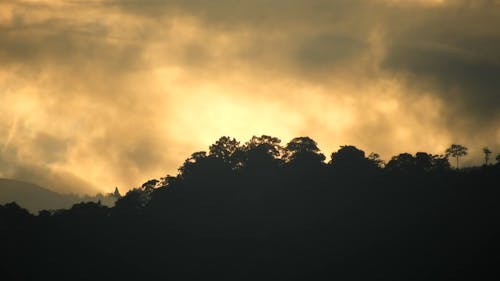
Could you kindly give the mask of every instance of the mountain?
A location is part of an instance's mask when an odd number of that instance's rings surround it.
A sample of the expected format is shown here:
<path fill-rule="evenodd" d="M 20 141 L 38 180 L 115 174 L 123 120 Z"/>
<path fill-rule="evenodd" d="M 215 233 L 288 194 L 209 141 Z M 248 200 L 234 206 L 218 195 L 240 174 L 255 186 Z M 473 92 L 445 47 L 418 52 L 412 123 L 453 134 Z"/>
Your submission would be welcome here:
<path fill-rule="evenodd" d="M 35 214 L 39 211 L 44 209 L 48 210 L 53 209 L 69 208 L 74 204 L 83 201 L 82 198 L 75 195 L 70 195 L 57 193 L 37 185 L 31 183 L 9 179 L 0 179 L 0 204 L 15 202 L 20 206 Z"/>

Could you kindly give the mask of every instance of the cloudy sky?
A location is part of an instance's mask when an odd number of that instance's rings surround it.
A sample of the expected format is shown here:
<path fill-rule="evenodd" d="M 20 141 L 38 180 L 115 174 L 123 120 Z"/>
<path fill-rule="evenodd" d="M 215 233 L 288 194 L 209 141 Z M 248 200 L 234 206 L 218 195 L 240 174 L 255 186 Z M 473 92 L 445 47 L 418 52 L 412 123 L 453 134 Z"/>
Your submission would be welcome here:
<path fill-rule="evenodd" d="M 385 160 L 398 153 L 424 151 L 441 154 L 452 142 L 469 146 L 470 154 L 464 160 L 466 165 L 476 165 L 482 162 L 482 147 L 487 146 L 497 154 L 500 150 L 500 0 L 164 0 L 0 0 L 0 177 L 24 179 L 63 192 L 111 192 L 116 185 L 125 190 L 139 185 L 147 179 L 173 174 L 192 151 L 204 150 L 220 136 L 231 135 L 244 142 L 254 135 L 268 134 L 281 138 L 285 143 L 293 137 L 307 135 L 316 140 L 323 151 L 328 155 L 340 145 L 353 144 L 368 152 L 377 151 Z"/>

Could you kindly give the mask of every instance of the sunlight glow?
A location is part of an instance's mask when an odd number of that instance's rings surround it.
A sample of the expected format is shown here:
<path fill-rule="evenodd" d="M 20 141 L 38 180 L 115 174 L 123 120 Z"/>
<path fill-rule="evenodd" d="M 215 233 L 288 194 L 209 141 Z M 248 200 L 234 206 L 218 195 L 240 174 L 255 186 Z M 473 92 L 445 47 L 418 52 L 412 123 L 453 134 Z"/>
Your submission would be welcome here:
<path fill-rule="evenodd" d="M 484 116 L 475 112 L 465 112 L 459 103 L 447 100 L 456 93 L 467 103 L 471 91 L 490 78 L 476 79 L 465 70 L 469 65 L 479 65 L 485 72 L 495 68 L 487 60 L 495 57 L 496 29 L 485 28 L 476 18 L 486 7 L 490 13 L 485 26 L 496 26 L 496 12 L 487 5 L 498 1 L 482 1 L 477 10 L 463 17 L 450 5 L 460 2 L 469 7 L 473 1 L 421 0 L 370 0 L 359 5 L 333 5 L 331 10 L 299 1 L 283 9 L 278 3 L 246 1 L 240 5 L 245 10 L 228 13 L 221 3 L 200 8 L 189 1 L 177 1 L 166 6 L 162 1 L 150 1 L 147 6 L 135 1 L 93 1 L 89 6 L 85 1 L 41 0 L 0 2 L 0 133 L 4 135 L 0 149 L 11 158 L 0 158 L 0 167 L 13 167 L 12 177 L 25 173 L 38 182 L 60 181 L 58 188 L 67 189 L 63 185 L 85 186 L 76 188 L 80 193 L 90 186 L 108 193 L 116 186 L 125 191 L 148 179 L 177 173 L 177 169 L 192 152 L 205 150 L 221 136 L 231 136 L 244 143 L 254 135 L 270 135 L 280 138 L 284 145 L 295 136 L 311 136 L 327 157 L 341 145 L 353 144 L 367 153 L 378 152 L 385 161 L 397 153 L 423 151 L 438 154 L 452 142 L 466 140 L 471 147 L 500 145 L 497 115 Z M 455 66 L 463 68 L 469 81 L 454 81 L 463 73 L 427 73 L 438 67 Z M 429 32 L 445 15 L 455 29 L 441 28 L 435 32 Z M 471 149 L 471 154 L 464 161 L 479 162 L 482 156 L 480 151 Z M 472 42 L 485 37 L 485 52 L 477 51 Z M 269 5 L 277 12 L 268 15 L 259 5 Z M 73 177 L 74 181 L 64 182 L 59 179 Z M 419 17 L 406 20 L 406 13 Z M 486 122 L 484 131 L 477 128 Z"/>

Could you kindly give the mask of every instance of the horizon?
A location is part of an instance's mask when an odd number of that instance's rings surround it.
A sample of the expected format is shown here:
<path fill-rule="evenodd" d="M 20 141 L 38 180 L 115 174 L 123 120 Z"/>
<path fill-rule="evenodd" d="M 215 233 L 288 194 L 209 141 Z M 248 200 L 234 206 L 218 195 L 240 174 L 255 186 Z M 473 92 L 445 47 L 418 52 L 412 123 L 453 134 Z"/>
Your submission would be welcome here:
<path fill-rule="evenodd" d="M 105 196 L 113 193 L 115 189 L 118 189 L 121 194 L 124 195 L 129 191 L 133 189 L 140 188 L 142 184 L 150 180 L 158 180 L 163 177 L 170 176 L 176 177 L 181 174 L 180 169 L 182 167 L 186 160 L 190 158 L 191 154 L 197 152 L 203 152 L 207 153 L 209 150 L 207 145 L 207 149 L 192 151 L 192 153 L 187 156 L 183 162 L 179 164 L 175 172 L 156 176 L 151 176 L 145 179 L 140 183 L 134 186 L 128 187 L 123 187 L 115 186 L 108 190 L 91 193 L 66 192 L 63 190 L 58 190 L 22 179 L 8 178 L 4 178 L 0 177 L 0 180 L 7 180 L 18 181 L 18 182 L 31 184 L 44 189 L 64 195 L 78 196 L 76 197 L 81 198 L 103 195 Z M 460 165 L 458 169 L 454 166 L 455 161 L 453 156 L 447 156 L 446 152 L 440 153 L 431 153 L 427 151 L 403 151 L 392 156 L 387 159 L 378 155 L 383 167 L 393 158 L 404 153 L 408 153 L 414 156 L 418 153 L 424 153 L 447 158 L 452 168 L 454 169 L 463 170 L 479 168 L 485 165 L 484 161 L 484 153 L 480 163 L 471 163 L 471 161 L 466 161 L 470 151 L 468 147 L 464 147 L 468 150 L 465 156 L 461 156 Z M 323 151 L 318 144 L 319 151 L 317 152 L 324 155 L 325 159 L 319 162 L 327 164 L 332 160 L 331 153 L 336 152 L 344 146 L 352 146 L 364 152 L 366 157 L 368 157 L 370 153 L 378 153 L 375 151 L 366 151 L 361 148 L 351 144 L 347 144 L 338 146 L 338 150 L 327 153 Z M 500 153 L 492 152 L 489 158 L 489 165 L 492 165 L 496 162 L 495 157 L 500 155 Z M 235 139 L 240 145 L 242 149 L 246 142 Z M 282 147 L 285 147 L 288 142 L 284 142 L 280 139 Z M 226 136 L 221 136 L 222 138 Z"/>
<path fill-rule="evenodd" d="M 189 155 L 188 154 L 172 173 L 168 173 L 161 175 L 152 175 L 146 178 L 134 186 L 122 187 L 116 185 L 108 190 L 98 190 L 93 193 L 84 191 L 80 192 L 69 191 L 63 189 L 59 190 L 49 186 L 45 186 L 22 178 L 4 178 L 0 177 L 0 179 L 12 180 L 36 185 L 37 186 L 50 191 L 65 195 L 74 195 L 83 198 L 87 196 L 105 195 L 112 194 L 117 187 L 124 196 L 129 190 L 140 187 L 142 183 L 152 179 L 159 179 L 166 176 L 176 176 L 180 174 L 179 170 L 182 166 L 185 160 L 193 153 L 201 151 L 206 152 L 208 151 L 209 145 L 204 149 L 192 151 Z M 484 163 L 484 154 L 482 151 L 483 148 L 480 149 L 483 154 L 482 158 L 477 157 L 480 162 L 474 163 L 468 159 L 470 150 L 467 146 L 469 150 L 466 156 L 462 158 L 460 164 L 460 170 L 462 170 L 481 167 Z M 421 151 L 417 150 L 413 151 L 402 151 L 396 154 L 386 158 L 379 154 L 380 158 L 385 164 L 391 160 L 391 158 L 403 153 L 409 153 L 412 155 L 421 152 L 437 155 L 447 156 L 444 150 L 442 153 L 434 153 L 427 151 Z M 318 143 L 319 152 L 325 155 L 326 159 L 320 162 L 327 164 L 331 159 L 331 154 L 339 150 L 332 151 L 328 153 L 322 150 L 320 145 Z M 355 145 L 350 144 L 338 145 L 338 150 L 343 146 L 353 146 L 365 152 L 367 158 L 370 153 L 378 153 L 375 151 L 367 151 Z M 500 154 L 493 151 L 492 156 L 490 156 L 490 163 L 495 163 L 495 156 Z M 242 145 L 244 145 L 246 141 L 242 141 L 235 139 Z M 284 146 L 288 143 L 281 140 L 281 145 Z M 449 159 L 451 165 L 454 165 L 454 159 Z M 450 156 L 447 158 L 454 158 Z"/>

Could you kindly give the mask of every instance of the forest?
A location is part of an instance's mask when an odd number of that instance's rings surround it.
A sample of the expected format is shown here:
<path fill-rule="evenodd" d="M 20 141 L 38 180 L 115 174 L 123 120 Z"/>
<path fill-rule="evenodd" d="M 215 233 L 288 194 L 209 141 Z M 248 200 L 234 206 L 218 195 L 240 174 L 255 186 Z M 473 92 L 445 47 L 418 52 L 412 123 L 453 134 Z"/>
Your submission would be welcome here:
<path fill-rule="evenodd" d="M 376 152 L 368 154 L 352 145 L 343 145 L 327 159 L 310 137 L 296 137 L 284 146 L 279 138 L 263 135 L 242 143 L 231 137 L 222 137 L 205 151 L 195 152 L 182 164 L 177 175 L 150 180 L 121 196 L 113 207 L 93 202 L 83 202 L 62 210 L 45 210 L 34 216 L 14 202 L 0 206 L 0 251 L 3 257 L 0 266 L 0 280 L 330 280 L 498 280 L 498 257 L 500 226 L 500 155 L 494 158 L 489 148 L 484 148 L 485 164 L 477 167 L 462 168 L 460 160 L 467 155 L 467 147 L 453 143 L 441 156 L 423 152 L 398 154 L 385 163 Z"/>

